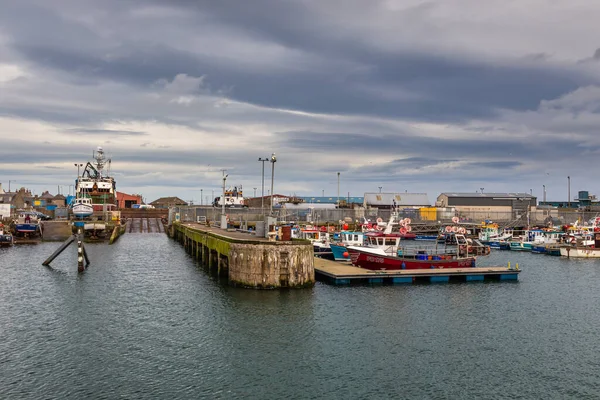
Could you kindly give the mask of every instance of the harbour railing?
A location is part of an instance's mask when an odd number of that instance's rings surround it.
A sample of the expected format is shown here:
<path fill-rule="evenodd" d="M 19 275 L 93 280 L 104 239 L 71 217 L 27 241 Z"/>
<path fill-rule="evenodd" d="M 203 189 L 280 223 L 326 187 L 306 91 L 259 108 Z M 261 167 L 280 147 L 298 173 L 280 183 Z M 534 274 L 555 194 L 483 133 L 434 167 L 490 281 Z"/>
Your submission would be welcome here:
<path fill-rule="evenodd" d="M 514 210 L 510 212 L 498 212 L 478 211 L 466 212 L 462 211 L 451 214 L 445 213 L 432 216 L 431 212 L 421 213 L 419 209 L 398 209 L 398 219 L 410 218 L 415 229 L 419 225 L 436 226 L 454 224 L 452 219 L 458 216 L 459 224 L 466 224 L 471 225 L 486 222 L 496 223 L 501 227 L 511 227 L 565 225 L 573 224 L 577 221 L 581 225 L 600 214 L 596 212 L 582 211 L 571 209 L 537 209 L 527 213 L 520 210 Z M 388 221 L 392 210 L 371 208 L 286 210 L 285 208 L 273 209 L 273 216 L 280 223 L 287 223 L 321 225 L 338 225 L 343 222 L 353 225 L 367 221 L 375 224 L 379 220 Z M 181 206 L 172 208 L 172 213 L 178 213 L 182 222 L 220 223 L 221 215 L 221 208 L 208 206 Z M 225 212 L 230 222 L 237 226 L 249 226 L 269 215 L 268 213 L 262 213 L 260 208 L 226 208 Z"/>

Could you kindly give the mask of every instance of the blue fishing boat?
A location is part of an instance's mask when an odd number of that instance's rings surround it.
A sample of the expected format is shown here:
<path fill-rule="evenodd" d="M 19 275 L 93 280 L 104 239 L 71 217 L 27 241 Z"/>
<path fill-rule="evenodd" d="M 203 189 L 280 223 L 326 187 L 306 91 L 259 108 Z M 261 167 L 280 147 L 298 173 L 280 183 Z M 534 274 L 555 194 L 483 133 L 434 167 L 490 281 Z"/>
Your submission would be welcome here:
<path fill-rule="evenodd" d="M 351 260 L 346 246 L 360 246 L 364 245 L 364 232 L 345 231 L 341 231 L 339 234 L 340 241 L 330 243 L 330 247 L 333 257 L 335 261 L 342 261 Z"/>
<path fill-rule="evenodd" d="M 20 213 L 17 218 L 15 225 L 15 232 L 17 236 L 21 236 L 30 237 L 41 235 L 41 230 L 37 214 L 33 212 L 29 212 L 25 211 Z"/>

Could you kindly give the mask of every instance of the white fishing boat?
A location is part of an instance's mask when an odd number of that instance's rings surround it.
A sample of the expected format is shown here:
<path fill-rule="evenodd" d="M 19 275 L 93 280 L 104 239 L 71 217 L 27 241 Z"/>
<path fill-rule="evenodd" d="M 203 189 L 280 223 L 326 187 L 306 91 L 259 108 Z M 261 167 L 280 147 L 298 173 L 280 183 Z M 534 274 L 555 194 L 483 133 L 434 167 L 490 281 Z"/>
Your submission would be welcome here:
<path fill-rule="evenodd" d="M 600 258 L 600 232 L 593 233 L 593 244 L 589 245 L 583 245 L 583 243 L 590 243 L 590 238 L 585 236 L 578 240 L 574 245 L 562 246 L 560 249 L 560 255 L 571 258 Z"/>
<path fill-rule="evenodd" d="M 77 197 L 79 198 L 74 199 L 72 205 L 72 211 L 74 216 L 78 218 L 83 218 L 90 217 L 94 212 L 91 198 L 81 197 Z"/>

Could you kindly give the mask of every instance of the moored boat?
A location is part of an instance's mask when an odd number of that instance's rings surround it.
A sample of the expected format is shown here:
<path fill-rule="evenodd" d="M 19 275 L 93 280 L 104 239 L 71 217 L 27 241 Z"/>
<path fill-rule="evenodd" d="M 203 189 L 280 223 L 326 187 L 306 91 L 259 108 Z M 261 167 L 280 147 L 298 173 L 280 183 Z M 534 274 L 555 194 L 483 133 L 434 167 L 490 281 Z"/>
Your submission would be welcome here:
<path fill-rule="evenodd" d="M 38 217 L 36 213 L 24 211 L 24 212 L 19 213 L 17 219 L 15 223 L 15 232 L 17 236 L 21 236 L 30 237 L 37 236 L 41 235 L 41 230 Z"/>
<path fill-rule="evenodd" d="M 77 218 L 83 218 L 92 216 L 94 211 L 91 199 L 86 197 L 79 197 L 74 199 L 71 206 L 73 215 Z"/>
<path fill-rule="evenodd" d="M 348 247 L 348 251 L 353 264 L 362 268 L 373 270 L 393 270 L 416 269 L 445 268 L 466 268 L 475 267 L 476 256 L 468 254 L 468 243 L 465 237 L 461 235 L 457 238 L 459 242 L 458 246 L 447 247 L 445 245 L 443 249 L 434 248 L 430 249 L 408 248 L 401 249 L 398 245 L 399 239 L 394 243 L 393 237 L 381 237 L 376 246 L 364 246 L 366 247 L 352 246 Z M 377 237 L 369 238 L 369 243 L 372 243 Z"/>
<path fill-rule="evenodd" d="M 0 247 L 7 247 L 12 246 L 14 242 L 13 237 L 10 233 L 5 231 L 4 226 L 1 222 L 0 224 Z"/>
<path fill-rule="evenodd" d="M 332 242 L 329 244 L 333 257 L 335 261 L 343 261 L 350 260 L 349 254 L 347 250 L 347 246 L 362 246 L 364 243 L 364 232 L 346 231 L 341 231 L 339 235 L 340 240 L 337 242 Z"/>
<path fill-rule="evenodd" d="M 560 247 L 560 252 L 561 256 L 572 258 L 600 258 L 600 232 L 593 233 L 594 243 L 595 244 L 587 246 L 587 245 L 576 244 L 572 246 L 569 245 Z"/>

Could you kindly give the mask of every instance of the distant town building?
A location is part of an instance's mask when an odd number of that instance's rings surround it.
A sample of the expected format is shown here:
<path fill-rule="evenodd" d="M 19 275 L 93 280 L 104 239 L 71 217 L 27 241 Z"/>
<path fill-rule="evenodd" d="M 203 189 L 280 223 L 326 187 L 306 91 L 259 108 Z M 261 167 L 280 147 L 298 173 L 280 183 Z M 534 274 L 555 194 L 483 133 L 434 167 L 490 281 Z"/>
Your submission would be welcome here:
<path fill-rule="evenodd" d="M 137 194 L 132 195 L 117 191 L 116 193 L 117 207 L 120 208 L 133 208 L 133 205 L 136 204 L 140 205 L 143 203 L 141 195 Z"/>
<path fill-rule="evenodd" d="M 52 198 L 54 199 L 51 199 L 51 203 L 57 207 L 61 207 L 61 208 L 66 206 L 66 198 L 65 196 L 61 194 L 57 194 L 57 195 Z"/>

